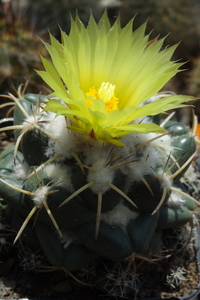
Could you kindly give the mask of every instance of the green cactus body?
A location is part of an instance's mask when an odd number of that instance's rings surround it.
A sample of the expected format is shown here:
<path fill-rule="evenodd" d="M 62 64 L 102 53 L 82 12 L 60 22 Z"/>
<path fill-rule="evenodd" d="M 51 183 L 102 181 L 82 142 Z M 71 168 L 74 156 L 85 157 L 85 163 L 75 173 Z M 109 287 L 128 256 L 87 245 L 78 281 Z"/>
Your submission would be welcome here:
<path fill-rule="evenodd" d="M 150 255 L 157 252 L 163 242 L 167 230 L 181 226 L 191 221 L 195 204 L 187 197 L 185 189 L 179 180 L 186 170 L 188 158 L 196 151 L 195 142 L 187 126 L 170 121 L 165 125 L 168 135 L 154 134 L 131 134 L 123 140 L 125 147 L 116 147 L 111 144 L 104 144 L 97 140 L 80 140 L 78 134 L 68 131 L 64 116 L 56 117 L 53 113 L 45 112 L 40 108 L 46 97 L 30 94 L 19 100 L 20 105 L 15 107 L 14 118 L 15 125 L 22 125 L 22 129 L 15 132 L 15 140 L 19 142 L 18 150 L 14 144 L 0 155 L 0 195 L 14 212 L 12 225 L 16 231 L 23 229 L 19 236 L 23 243 L 36 250 L 41 247 L 50 264 L 59 268 L 64 268 L 70 271 L 75 271 L 95 261 L 99 264 L 99 258 L 109 262 L 108 266 L 120 263 L 126 265 L 126 259 L 135 255 Z M 102 276 L 102 271 L 100 271 L 95 284 L 99 290 L 106 292 L 106 282 Z M 133 291 L 134 282 L 129 281 L 124 296 Z M 23 228 L 24 221 L 28 223 Z M 177 175 L 173 178 L 175 171 Z M 181 168 L 186 163 L 185 168 Z"/>
<path fill-rule="evenodd" d="M 164 48 L 164 39 L 149 40 L 149 36 L 145 35 L 146 23 L 133 32 L 133 19 L 122 29 L 119 17 L 112 27 L 105 11 L 98 24 L 91 13 L 88 25 L 84 26 L 77 14 L 75 19 L 71 18 L 71 29 L 68 35 L 61 30 L 61 43 L 50 33 L 50 43 L 43 43 L 51 58 L 46 60 L 46 50 L 41 57 L 44 71 L 36 71 L 53 92 L 50 96 L 31 94 L 24 95 L 25 88 L 19 87 L 15 98 L 11 93 L 5 98 L 15 101 L 14 114 L 14 125 L 0 128 L 0 132 L 14 129 L 14 143 L 0 154 L 0 248 L 0 252 L 4 257 L 7 241 L 23 250 L 24 255 L 38 252 L 44 256 L 45 266 L 40 263 L 39 268 L 61 269 L 79 281 L 81 271 L 94 269 L 92 276 L 82 277 L 83 281 L 93 285 L 102 293 L 118 297 L 136 297 L 140 284 L 140 272 L 144 274 L 152 261 L 168 262 L 178 252 L 184 252 L 192 237 L 192 221 L 198 201 L 189 194 L 183 179 L 196 153 L 195 128 L 195 119 L 191 130 L 186 126 L 170 120 L 171 114 L 163 121 L 162 114 L 174 109 L 184 107 L 186 102 L 193 101 L 193 97 L 174 94 L 170 92 L 159 92 L 170 79 L 180 72 L 183 63 L 171 60 L 177 45 Z M 156 1 L 150 0 L 154 8 L 159 8 Z M 13 104 L 9 102 L 0 106 L 2 109 Z M 168 5 L 162 4 L 159 9 L 164 10 Z M 8 223 L 13 233 L 8 234 Z"/>

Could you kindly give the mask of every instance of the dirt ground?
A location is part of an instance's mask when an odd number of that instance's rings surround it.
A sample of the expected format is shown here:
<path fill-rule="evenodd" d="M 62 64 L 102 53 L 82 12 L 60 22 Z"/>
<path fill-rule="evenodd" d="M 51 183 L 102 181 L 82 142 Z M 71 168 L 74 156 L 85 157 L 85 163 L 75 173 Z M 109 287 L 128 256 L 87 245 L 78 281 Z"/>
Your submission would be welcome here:
<path fill-rule="evenodd" d="M 36 300 L 40 299 L 57 300 L 89 300 L 117 299 L 119 298 L 100 295 L 91 287 L 83 285 L 77 282 L 62 270 L 46 272 L 24 271 L 23 267 L 20 264 L 20 260 L 16 251 L 11 257 L 9 257 L 0 263 L 0 299 L 21 299 Z M 150 265 L 146 277 L 147 283 L 146 288 L 139 291 L 140 296 L 145 293 L 149 296 L 156 295 L 156 298 L 175 297 L 181 297 L 189 295 L 194 292 L 195 292 L 198 286 L 198 274 L 196 261 L 190 261 L 192 262 L 187 262 L 185 267 L 187 271 L 186 279 L 180 287 L 176 288 L 171 288 L 159 280 L 162 278 L 162 267 L 157 264 Z M 133 300 L 135 297 L 125 299 Z M 158 292 L 163 288 L 163 292 Z"/>

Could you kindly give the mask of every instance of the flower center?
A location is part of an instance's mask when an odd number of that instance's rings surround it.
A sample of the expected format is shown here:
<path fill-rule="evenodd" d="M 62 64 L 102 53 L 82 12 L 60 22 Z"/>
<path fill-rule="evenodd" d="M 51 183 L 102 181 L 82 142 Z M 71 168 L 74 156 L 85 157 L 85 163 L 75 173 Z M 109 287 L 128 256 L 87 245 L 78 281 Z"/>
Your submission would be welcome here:
<path fill-rule="evenodd" d="M 106 109 L 106 114 L 113 110 L 118 110 L 118 98 L 114 95 L 115 86 L 108 82 L 103 82 L 98 90 L 93 87 L 88 90 L 90 91 L 85 93 L 87 106 L 91 109 L 92 107 L 92 101 L 96 99 L 101 99 L 105 103 Z"/>

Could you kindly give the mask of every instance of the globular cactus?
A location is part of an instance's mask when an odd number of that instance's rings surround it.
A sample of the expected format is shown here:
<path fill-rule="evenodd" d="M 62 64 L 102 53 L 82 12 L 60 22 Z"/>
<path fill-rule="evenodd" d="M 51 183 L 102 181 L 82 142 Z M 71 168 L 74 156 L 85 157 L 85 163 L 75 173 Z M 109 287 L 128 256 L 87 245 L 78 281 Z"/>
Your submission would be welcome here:
<path fill-rule="evenodd" d="M 135 94 L 135 108 L 126 106 L 128 98 L 124 99 L 124 108 L 120 110 L 117 87 L 122 79 L 106 83 L 98 76 L 104 76 L 108 80 L 104 69 L 100 70 L 99 60 L 93 61 L 98 67 L 97 80 L 93 79 L 94 88 L 90 81 L 86 82 L 92 89 L 85 89 L 86 105 L 81 100 L 80 86 L 75 89 L 75 78 L 69 77 L 69 85 L 65 86 L 66 74 L 70 75 L 68 65 L 69 51 L 66 60 L 66 70 L 62 81 L 58 79 L 58 74 L 49 61 L 43 60 L 46 71 L 38 72 L 48 83 L 50 78 L 54 92 L 53 96 L 29 94 L 17 98 L 12 95 L 8 96 L 15 101 L 14 116 L 14 126 L 6 127 L 2 130 L 14 129 L 15 143 L 2 152 L 0 158 L 0 195 L 12 212 L 12 226 L 18 233 L 14 242 L 20 238 L 23 243 L 36 252 L 40 247 L 51 265 L 65 270 L 69 273 L 79 270 L 91 263 L 95 263 L 96 275 L 90 282 L 101 292 L 124 297 L 136 292 L 137 273 L 126 268 L 131 266 L 135 258 L 146 257 L 150 258 L 162 252 L 164 246 L 169 252 L 178 247 L 180 229 L 192 221 L 194 210 L 198 202 L 188 194 L 181 180 L 195 154 L 196 144 L 193 131 L 186 126 L 170 120 L 170 117 L 163 119 L 160 113 L 168 109 L 182 106 L 182 102 L 193 98 L 160 93 L 153 97 L 156 88 L 148 87 L 140 104 Z M 126 39 L 133 38 L 131 49 L 141 46 L 145 56 L 152 64 L 151 57 L 158 56 L 158 63 L 164 64 L 160 54 L 165 58 L 169 53 L 168 49 L 159 53 L 160 41 L 143 42 L 143 27 L 133 34 L 129 23 L 123 32 L 118 22 L 111 28 L 105 13 L 98 26 L 91 16 L 88 31 L 92 30 L 91 44 L 85 44 L 92 47 L 92 38 L 98 44 L 107 38 L 106 31 L 109 37 L 108 44 L 119 32 L 120 42 L 124 33 L 123 47 L 126 47 Z M 63 39 L 67 39 L 72 50 L 73 36 L 82 51 L 77 35 L 84 44 L 83 35 L 85 28 L 77 18 L 72 24 L 72 33 L 68 37 L 63 34 Z M 55 64 L 63 68 L 59 63 L 58 51 L 63 59 L 62 46 L 51 36 L 52 46 L 45 44 Z M 164 74 L 151 72 L 146 75 L 168 80 L 168 71 L 171 75 L 177 72 L 177 66 L 167 62 L 162 67 Z M 118 125 L 103 126 L 106 117 L 110 116 L 116 113 L 113 123 L 120 121 Z M 102 104 L 108 109 L 114 106 L 114 110 L 108 111 L 103 119 Z M 115 48 L 119 62 L 123 50 L 120 46 L 119 54 Z M 129 61 L 126 63 L 123 58 L 120 65 L 128 67 Z M 98 102 L 96 108 L 90 103 L 94 100 Z M 96 55 L 102 56 L 102 49 L 99 50 Z M 141 51 L 134 49 L 136 57 Z M 61 93 L 66 93 L 66 97 L 61 98 Z M 110 278 L 105 272 L 114 274 Z M 74 96 L 78 93 L 77 104 Z M 114 91 L 114 82 L 116 86 L 116 95 Z M 123 74 L 127 69 L 120 69 Z M 160 79 L 156 82 L 160 87 Z M 138 89 L 138 97 L 142 97 Z M 139 83 L 136 75 L 137 88 Z M 87 56 L 87 51 L 81 53 Z M 128 125 L 123 118 L 128 119 Z M 67 107 L 63 101 L 68 102 Z M 90 119 L 88 114 L 94 117 Z M 124 285 L 123 294 L 121 289 Z M 129 110 L 129 114 L 124 113 Z"/>

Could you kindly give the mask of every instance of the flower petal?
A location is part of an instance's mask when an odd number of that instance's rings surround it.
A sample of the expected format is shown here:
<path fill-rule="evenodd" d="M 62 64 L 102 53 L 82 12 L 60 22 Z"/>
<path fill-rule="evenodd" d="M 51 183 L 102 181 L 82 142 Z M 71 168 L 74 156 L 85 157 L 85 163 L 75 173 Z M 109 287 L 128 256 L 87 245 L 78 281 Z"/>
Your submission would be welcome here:
<path fill-rule="evenodd" d="M 120 137 L 133 132 L 141 133 L 158 132 L 164 131 L 158 125 L 141 123 L 140 119 L 146 116 L 153 116 L 180 107 L 185 106 L 184 102 L 195 100 L 191 96 L 170 96 L 150 103 L 146 102 L 160 90 L 170 78 L 180 71 L 181 63 L 170 61 L 177 45 L 163 49 L 164 39 L 149 41 L 149 36 L 145 35 L 146 23 L 133 32 L 132 29 L 133 19 L 125 27 L 121 29 L 119 17 L 111 27 L 106 11 L 98 24 L 91 14 L 88 26 L 84 26 L 77 15 L 75 20 L 71 19 L 71 28 L 69 36 L 61 30 L 61 43 L 50 34 L 51 44 L 43 43 L 51 56 L 51 62 L 42 58 L 45 71 L 37 71 L 53 90 L 53 95 L 62 100 L 65 105 L 54 99 L 50 99 L 45 109 L 68 117 L 71 121 L 70 129 L 90 137 L 121 145 Z M 101 86 L 113 86 L 112 97 L 107 90 L 101 92 Z"/>

